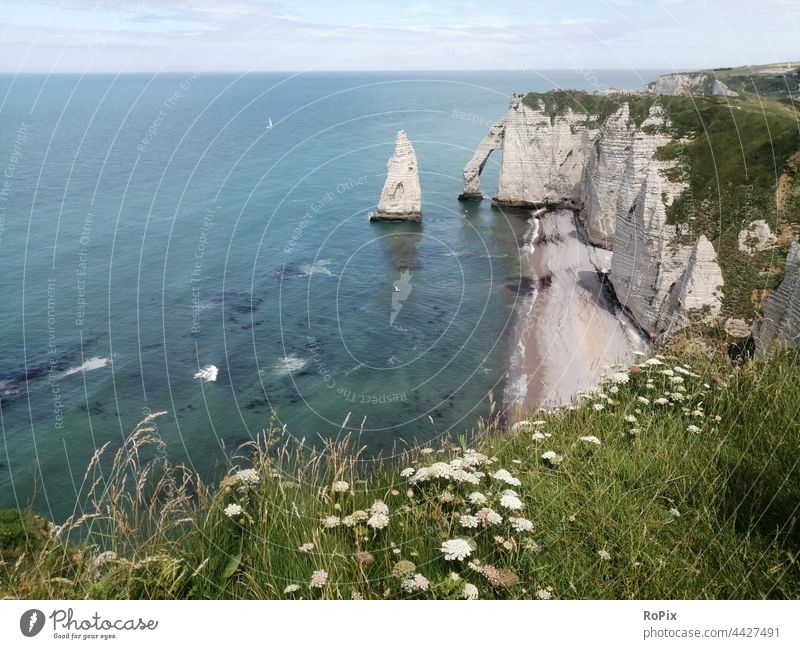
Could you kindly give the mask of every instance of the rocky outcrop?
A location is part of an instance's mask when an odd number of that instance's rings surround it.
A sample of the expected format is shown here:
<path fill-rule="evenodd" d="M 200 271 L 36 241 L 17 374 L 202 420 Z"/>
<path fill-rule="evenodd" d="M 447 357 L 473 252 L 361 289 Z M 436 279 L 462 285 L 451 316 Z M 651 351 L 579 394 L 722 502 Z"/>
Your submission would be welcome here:
<path fill-rule="evenodd" d="M 765 302 L 763 309 L 763 318 L 755 327 L 754 336 L 757 353 L 763 353 L 770 343 L 777 338 L 786 342 L 792 346 L 796 345 L 800 336 L 800 245 L 797 241 L 793 241 L 786 260 L 784 278 L 776 290 L 772 292 Z"/>
<path fill-rule="evenodd" d="M 628 105 L 624 105 L 607 120 L 589 156 L 583 184 L 584 208 L 581 213 L 591 242 L 609 249 L 613 247 L 616 221 L 629 212 L 644 183 L 648 168 L 652 164 L 656 164 L 654 156 L 657 149 L 671 141 L 671 137 L 666 133 L 667 123 L 659 106 L 652 107 L 646 120 L 638 127 L 630 119 Z M 664 186 L 668 203 L 680 191 L 680 187 Z M 664 163 L 662 169 L 669 165 Z"/>
<path fill-rule="evenodd" d="M 692 245 L 675 247 L 676 226 L 666 224 L 666 208 L 663 200 L 664 184 L 658 164 L 650 164 L 646 179 L 632 207 L 627 214 L 620 214 L 615 229 L 614 251 L 609 277 L 619 301 L 629 310 L 640 327 L 653 336 L 675 331 L 685 325 L 692 314 L 699 313 L 704 320 L 710 321 L 718 315 L 721 307 L 722 276 L 713 246 L 703 235 Z"/>
<path fill-rule="evenodd" d="M 397 133 L 394 152 L 387 162 L 387 176 L 377 208 L 370 216 L 370 220 L 375 221 L 388 220 L 421 221 L 421 191 L 419 179 L 417 159 L 414 148 L 403 130 Z"/>
<path fill-rule="evenodd" d="M 511 207 L 539 207 L 543 205 L 576 209 L 580 208 L 581 182 L 588 151 L 597 134 L 597 130 L 591 130 L 586 126 L 587 116 L 569 111 L 551 118 L 541 105 L 535 108 L 525 105 L 522 96 L 513 97 L 505 122 L 502 144 L 503 157 L 497 194 L 494 201 L 497 205 Z"/>
<path fill-rule="evenodd" d="M 724 282 L 721 270 L 718 263 L 716 252 L 711 242 L 702 234 L 690 249 L 688 262 L 678 281 L 672 288 L 659 317 L 658 330 L 667 334 L 682 328 L 689 324 L 689 318 L 694 316 L 704 323 L 709 324 L 715 321 L 719 315 L 722 305 L 722 289 Z"/>
<path fill-rule="evenodd" d="M 739 232 L 738 237 L 738 247 L 740 251 L 750 254 L 768 249 L 773 247 L 777 240 L 777 236 L 773 233 L 765 220 L 756 220 L 751 223 L 744 229 Z"/>
<path fill-rule="evenodd" d="M 724 331 L 730 336 L 736 338 L 745 338 L 751 335 L 752 331 L 752 325 L 742 318 L 728 318 L 724 324 Z"/>
<path fill-rule="evenodd" d="M 506 125 L 506 117 L 504 117 L 491 127 L 488 133 L 481 142 L 472 158 L 467 164 L 463 171 L 463 192 L 458 196 L 459 200 L 481 200 L 483 196 L 480 189 L 480 176 L 491 154 L 495 150 L 502 149 L 504 140 Z"/>
<path fill-rule="evenodd" d="M 715 78 L 704 73 L 673 73 L 660 76 L 656 81 L 646 85 L 645 90 L 654 94 L 669 96 L 688 96 L 719 95 L 733 97 L 739 96 L 737 92 L 730 89 L 727 85 Z"/>

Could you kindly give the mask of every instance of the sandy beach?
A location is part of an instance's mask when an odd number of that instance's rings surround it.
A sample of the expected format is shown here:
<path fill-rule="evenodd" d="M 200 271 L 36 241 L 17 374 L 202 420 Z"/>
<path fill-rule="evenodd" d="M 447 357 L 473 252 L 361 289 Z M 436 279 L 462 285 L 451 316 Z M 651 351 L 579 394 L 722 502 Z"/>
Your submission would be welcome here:
<path fill-rule="evenodd" d="M 619 363 L 629 365 L 635 361 L 634 351 L 647 349 L 647 342 L 630 319 L 611 300 L 601 281 L 600 271 L 610 266 L 611 253 L 588 244 L 576 215 L 567 210 L 556 210 L 542 214 L 532 226 L 526 249 L 536 287 L 535 294 L 520 308 L 517 326 L 517 346 L 511 359 L 505 397 L 507 415 L 511 421 L 520 420 L 529 409 L 568 404 L 577 391 L 597 383 L 610 366 Z"/>

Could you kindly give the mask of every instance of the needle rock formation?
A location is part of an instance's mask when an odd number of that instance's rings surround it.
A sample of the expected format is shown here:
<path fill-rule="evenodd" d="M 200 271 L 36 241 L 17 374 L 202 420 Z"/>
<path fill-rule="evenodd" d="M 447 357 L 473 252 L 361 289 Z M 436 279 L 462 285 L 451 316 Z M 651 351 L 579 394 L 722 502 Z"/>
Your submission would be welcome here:
<path fill-rule="evenodd" d="M 421 221 L 421 192 L 416 154 L 414 148 L 403 130 L 397 133 L 394 152 L 387 162 L 387 176 L 377 208 L 370 216 L 370 221 L 408 221 L 417 222 Z"/>

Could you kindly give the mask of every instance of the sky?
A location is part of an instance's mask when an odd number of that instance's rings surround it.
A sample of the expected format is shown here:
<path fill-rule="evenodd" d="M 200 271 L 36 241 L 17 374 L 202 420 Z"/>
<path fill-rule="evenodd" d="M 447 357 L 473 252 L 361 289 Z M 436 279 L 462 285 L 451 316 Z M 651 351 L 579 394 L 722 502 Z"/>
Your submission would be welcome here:
<path fill-rule="evenodd" d="M 710 67 L 749 65 L 800 59 L 800 0 L 493 0 L 480 2 L 352 0 L 323 1 L 201 0 L 0 0 L 0 73 L 233 71 L 430 70 L 659 69 L 680 71 Z"/>

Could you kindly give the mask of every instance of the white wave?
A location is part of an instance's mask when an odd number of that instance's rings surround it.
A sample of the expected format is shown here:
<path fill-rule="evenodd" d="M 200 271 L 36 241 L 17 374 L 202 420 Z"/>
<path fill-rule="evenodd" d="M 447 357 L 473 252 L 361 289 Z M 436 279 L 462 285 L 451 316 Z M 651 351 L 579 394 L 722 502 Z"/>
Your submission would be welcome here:
<path fill-rule="evenodd" d="M 304 368 L 307 364 L 309 360 L 293 355 L 288 355 L 279 360 L 279 361 L 273 369 L 274 373 L 280 376 L 284 376 L 289 375 Z"/>
<path fill-rule="evenodd" d="M 195 373 L 193 378 L 200 379 L 205 382 L 212 382 L 216 381 L 218 374 L 218 369 L 214 364 L 209 364 L 200 369 L 197 373 Z"/>
<path fill-rule="evenodd" d="M 110 362 L 110 358 L 98 357 L 91 357 L 79 366 L 67 369 L 60 376 L 62 379 L 75 374 L 82 373 L 97 369 L 103 368 Z"/>

